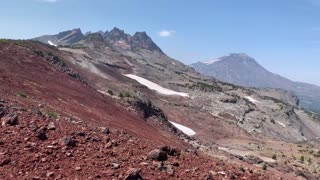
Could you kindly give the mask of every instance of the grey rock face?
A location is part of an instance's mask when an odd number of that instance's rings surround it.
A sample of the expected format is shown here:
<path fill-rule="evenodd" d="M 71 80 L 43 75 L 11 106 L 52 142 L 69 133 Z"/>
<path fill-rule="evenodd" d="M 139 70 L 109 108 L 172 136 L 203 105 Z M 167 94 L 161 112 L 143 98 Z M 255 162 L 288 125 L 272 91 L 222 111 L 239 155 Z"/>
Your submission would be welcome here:
<path fill-rule="evenodd" d="M 85 37 L 79 28 L 77 29 L 70 30 L 62 32 L 61 32 L 55 35 L 46 35 L 35 38 L 32 40 L 43 42 L 41 43 L 49 44 L 49 41 L 57 45 L 70 45 L 79 41 L 83 39 Z"/>

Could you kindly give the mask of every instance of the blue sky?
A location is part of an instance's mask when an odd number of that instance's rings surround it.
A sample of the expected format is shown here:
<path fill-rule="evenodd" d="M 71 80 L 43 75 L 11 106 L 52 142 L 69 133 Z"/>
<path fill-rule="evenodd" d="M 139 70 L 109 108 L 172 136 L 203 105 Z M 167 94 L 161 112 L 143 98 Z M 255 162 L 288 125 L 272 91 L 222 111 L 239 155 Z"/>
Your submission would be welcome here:
<path fill-rule="evenodd" d="M 109 30 L 116 26 L 131 34 L 137 31 L 146 31 L 151 38 L 161 47 L 166 54 L 187 64 L 199 61 L 205 61 L 234 52 L 243 52 L 255 58 L 258 62 L 271 71 L 297 81 L 302 81 L 320 85 L 320 0 L 183 0 L 59 0 L 2 0 L 0 8 L 0 38 L 30 38 L 46 34 L 55 34 L 61 31 L 80 27 L 83 32 L 90 31 Z"/>

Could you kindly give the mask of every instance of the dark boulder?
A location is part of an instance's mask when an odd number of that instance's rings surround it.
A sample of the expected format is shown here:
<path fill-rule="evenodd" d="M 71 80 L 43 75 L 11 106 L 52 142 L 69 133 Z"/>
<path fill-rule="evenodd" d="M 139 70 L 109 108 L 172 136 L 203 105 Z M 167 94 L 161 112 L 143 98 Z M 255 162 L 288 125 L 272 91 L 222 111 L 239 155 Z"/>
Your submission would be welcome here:
<path fill-rule="evenodd" d="M 158 149 L 154 149 L 156 150 L 153 150 L 150 152 L 149 153 L 147 156 L 147 159 L 149 159 L 161 161 L 166 161 L 168 159 L 167 154 L 166 152 Z"/>

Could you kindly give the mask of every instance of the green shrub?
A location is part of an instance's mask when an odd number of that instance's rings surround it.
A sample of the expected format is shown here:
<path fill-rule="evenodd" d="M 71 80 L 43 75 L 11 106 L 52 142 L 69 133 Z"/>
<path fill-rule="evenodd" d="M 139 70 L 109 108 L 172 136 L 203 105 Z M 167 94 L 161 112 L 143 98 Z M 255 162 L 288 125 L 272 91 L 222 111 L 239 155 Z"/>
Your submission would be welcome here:
<path fill-rule="evenodd" d="M 17 94 L 18 96 L 23 98 L 27 98 L 27 96 L 23 91 L 19 91 Z"/>
<path fill-rule="evenodd" d="M 272 159 L 276 160 L 277 158 L 276 154 L 275 153 L 272 157 Z"/>
<path fill-rule="evenodd" d="M 123 96 L 129 98 L 132 96 L 127 92 L 125 92 Z"/>
<path fill-rule="evenodd" d="M 262 167 L 263 170 L 267 170 L 267 165 L 265 163 Z"/>
<path fill-rule="evenodd" d="M 112 90 L 108 90 L 107 93 L 112 96 L 114 95 L 113 91 Z"/>
<path fill-rule="evenodd" d="M 47 115 L 48 113 L 49 117 L 54 118 L 52 119 L 57 119 L 58 117 L 57 113 L 53 112 L 48 112 Z"/>
<path fill-rule="evenodd" d="M 124 97 L 122 93 L 120 93 L 119 92 L 118 97 L 123 98 Z"/>
<path fill-rule="evenodd" d="M 300 158 L 300 162 L 303 163 L 304 163 L 305 158 L 303 157 L 305 156 L 301 156 Z"/>

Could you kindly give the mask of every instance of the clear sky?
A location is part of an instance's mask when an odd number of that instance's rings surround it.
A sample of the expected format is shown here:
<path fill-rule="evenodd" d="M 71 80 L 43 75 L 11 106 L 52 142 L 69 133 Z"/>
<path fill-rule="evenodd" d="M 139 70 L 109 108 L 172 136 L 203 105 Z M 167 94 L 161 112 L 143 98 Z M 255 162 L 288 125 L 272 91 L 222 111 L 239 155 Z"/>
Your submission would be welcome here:
<path fill-rule="evenodd" d="M 131 34 L 137 31 L 145 31 L 160 47 L 168 55 L 187 64 L 199 61 L 204 61 L 219 57 L 234 52 L 243 52 L 253 57 L 262 65 L 271 71 L 297 81 L 309 82 L 320 85 L 320 0 L 2 0 L 0 7 L 0 38 L 30 38 L 46 34 L 55 34 L 61 31 L 80 27 L 83 32 L 89 31 L 110 30 L 115 26 Z"/>

